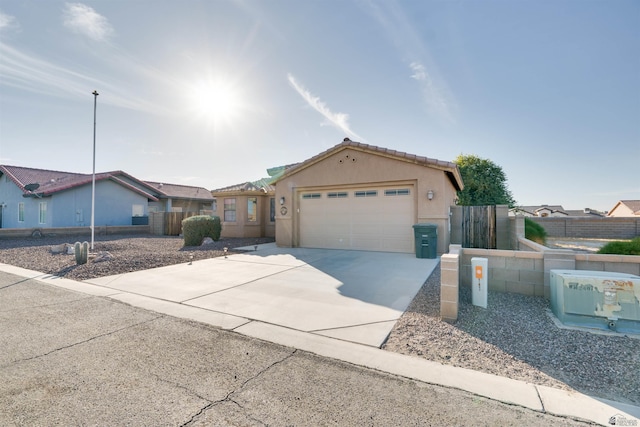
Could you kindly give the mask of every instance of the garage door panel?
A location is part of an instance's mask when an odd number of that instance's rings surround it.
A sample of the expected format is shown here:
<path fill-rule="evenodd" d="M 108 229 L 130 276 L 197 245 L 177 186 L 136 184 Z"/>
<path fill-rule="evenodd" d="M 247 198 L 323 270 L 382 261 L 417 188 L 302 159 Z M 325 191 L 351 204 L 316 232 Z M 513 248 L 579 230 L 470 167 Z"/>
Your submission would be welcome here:
<path fill-rule="evenodd" d="M 413 187 L 409 186 L 409 194 L 392 196 L 385 195 L 385 187 L 348 189 L 339 191 L 342 197 L 335 197 L 338 192 L 322 191 L 306 192 L 301 194 L 299 217 L 299 246 L 307 247 L 403 252 L 413 252 L 413 231 L 412 226 L 415 222 L 415 212 Z M 355 197 L 356 193 L 367 197 Z M 328 197 L 330 192 L 334 197 Z"/>

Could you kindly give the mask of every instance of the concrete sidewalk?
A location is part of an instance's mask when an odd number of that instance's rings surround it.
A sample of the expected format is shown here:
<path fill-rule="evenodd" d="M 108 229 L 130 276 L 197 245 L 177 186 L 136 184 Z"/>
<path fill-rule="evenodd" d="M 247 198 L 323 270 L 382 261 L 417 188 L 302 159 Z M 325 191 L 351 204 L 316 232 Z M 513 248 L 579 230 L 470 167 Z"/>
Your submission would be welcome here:
<path fill-rule="evenodd" d="M 7 265 L 0 265 L 0 270 L 15 275 L 62 288 L 97 296 L 108 297 L 156 312 L 196 321 L 237 332 L 244 335 L 346 362 L 430 384 L 434 384 L 467 391 L 476 395 L 545 413 L 588 420 L 607 426 L 612 416 L 640 426 L 640 408 L 629 405 L 597 399 L 575 392 L 568 392 L 460 368 L 451 367 L 420 359 L 384 351 L 374 347 L 297 329 L 210 310 L 205 308 L 105 287 L 101 285 L 77 282 Z M 183 284 L 174 281 L 174 286 Z M 226 263 L 230 260 L 219 260 Z"/>

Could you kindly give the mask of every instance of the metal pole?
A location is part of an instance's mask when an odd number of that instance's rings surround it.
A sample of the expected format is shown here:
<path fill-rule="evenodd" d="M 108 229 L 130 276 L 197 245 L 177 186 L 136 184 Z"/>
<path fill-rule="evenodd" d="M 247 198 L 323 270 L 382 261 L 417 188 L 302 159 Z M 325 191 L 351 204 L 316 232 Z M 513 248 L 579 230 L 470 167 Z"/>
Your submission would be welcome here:
<path fill-rule="evenodd" d="M 96 89 L 92 93 L 94 96 L 94 115 L 93 138 L 93 162 L 92 185 L 92 190 L 91 213 L 91 244 L 90 248 L 93 253 L 94 249 L 95 209 L 95 163 L 96 141 L 96 117 L 97 99 L 98 93 Z"/>

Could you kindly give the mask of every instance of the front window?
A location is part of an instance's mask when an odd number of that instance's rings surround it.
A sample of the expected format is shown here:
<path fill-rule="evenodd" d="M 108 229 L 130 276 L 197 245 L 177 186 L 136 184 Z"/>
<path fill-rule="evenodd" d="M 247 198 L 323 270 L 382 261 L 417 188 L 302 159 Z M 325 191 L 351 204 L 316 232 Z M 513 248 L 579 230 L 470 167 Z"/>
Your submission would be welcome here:
<path fill-rule="evenodd" d="M 213 199 L 212 204 L 212 211 L 215 212 L 217 211 L 217 199 Z"/>
<path fill-rule="evenodd" d="M 39 207 L 39 222 L 40 224 L 44 224 L 46 223 L 47 203 L 45 202 L 40 202 Z"/>
<path fill-rule="evenodd" d="M 25 207 L 23 202 L 20 202 L 18 205 L 18 221 L 20 222 L 24 222 L 24 207 Z"/>
<path fill-rule="evenodd" d="M 248 198 L 247 211 L 247 221 L 252 222 L 256 222 L 257 220 L 257 198 L 255 197 L 250 197 Z"/>
<path fill-rule="evenodd" d="M 275 222 L 275 211 L 276 207 L 275 198 L 270 198 L 270 222 Z"/>
<path fill-rule="evenodd" d="M 225 198 L 224 201 L 224 221 L 227 222 L 235 222 L 236 220 L 236 199 L 234 198 Z"/>

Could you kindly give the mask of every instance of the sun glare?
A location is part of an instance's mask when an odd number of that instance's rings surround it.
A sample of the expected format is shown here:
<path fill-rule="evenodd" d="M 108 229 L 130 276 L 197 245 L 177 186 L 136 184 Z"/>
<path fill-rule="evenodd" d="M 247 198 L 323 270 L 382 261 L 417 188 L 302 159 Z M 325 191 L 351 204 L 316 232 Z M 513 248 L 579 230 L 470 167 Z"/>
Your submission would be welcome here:
<path fill-rule="evenodd" d="M 193 108 L 198 116 L 209 120 L 220 121 L 230 121 L 238 112 L 240 106 L 238 93 L 233 86 L 227 83 L 217 82 L 201 83 L 193 87 L 191 95 Z"/>

